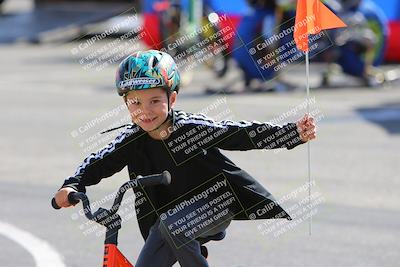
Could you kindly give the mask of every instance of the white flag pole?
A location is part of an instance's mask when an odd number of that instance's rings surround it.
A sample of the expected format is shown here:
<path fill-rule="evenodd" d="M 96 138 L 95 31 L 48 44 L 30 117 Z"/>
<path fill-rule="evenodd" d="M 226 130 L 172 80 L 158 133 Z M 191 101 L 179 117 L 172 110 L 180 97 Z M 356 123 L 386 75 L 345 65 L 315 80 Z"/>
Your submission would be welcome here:
<path fill-rule="evenodd" d="M 310 112 L 310 94 L 309 73 L 309 54 L 308 49 L 305 53 L 306 67 L 306 84 L 307 104 L 307 113 L 309 116 Z M 311 204 L 311 160 L 310 145 L 310 141 L 308 141 L 307 144 L 308 164 L 308 185 L 309 183 L 308 192 L 308 202 L 310 208 Z M 309 235 L 313 234 L 312 233 L 312 214 L 309 218 Z"/>

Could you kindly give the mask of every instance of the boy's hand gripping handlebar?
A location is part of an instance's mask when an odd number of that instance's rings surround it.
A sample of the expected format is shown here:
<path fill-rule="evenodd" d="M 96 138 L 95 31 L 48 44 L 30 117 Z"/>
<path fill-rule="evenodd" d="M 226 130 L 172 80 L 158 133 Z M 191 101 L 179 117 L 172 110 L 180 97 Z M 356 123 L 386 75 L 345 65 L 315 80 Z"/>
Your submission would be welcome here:
<path fill-rule="evenodd" d="M 164 173 L 159 174 L 144 176 L 137 176 L 137 178 L 129 181 L 123 184 L 119 189 L 117 193 L 112 207 L 109 211 L 111 212 L 109 215 L 115 214 L 118 210 L 122 200 L 124 193 L 130 188 L 134 188 L 139 186 L 144 187 L 158 185 L 166 185 L 170 184 L 171 180 L 171 174 L 167 171 L 162 172 Z M 90 220 L 97 221 L 96 212 L 94 216 L 91 211 L 89 200 L 85 193 L 79 192 L 71 192 L 68 196 L 68 200 L 71 204 L 76 205 L 81 199 L 83 204 L 85 216 Z M 60 209 L 53 197 L 51 204 L 54 209 Z"/>

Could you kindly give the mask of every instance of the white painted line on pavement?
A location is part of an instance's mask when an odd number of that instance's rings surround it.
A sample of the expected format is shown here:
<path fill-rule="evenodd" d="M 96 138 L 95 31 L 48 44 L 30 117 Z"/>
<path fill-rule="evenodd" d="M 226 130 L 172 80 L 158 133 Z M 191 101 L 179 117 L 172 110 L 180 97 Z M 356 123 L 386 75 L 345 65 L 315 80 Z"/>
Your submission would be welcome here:
<path fill-rule="evenodd" d="M 37 267 L 65 267 L 61 255 L 56 251 L 45 241 L 38 238 L 34 236 L 30 233 L 26 231 L 19 229 L 12 225 L 4 222 L 0 222 L 0 234 L 3 235 L 19 244 L 29 252 L 33 257 Z"/>

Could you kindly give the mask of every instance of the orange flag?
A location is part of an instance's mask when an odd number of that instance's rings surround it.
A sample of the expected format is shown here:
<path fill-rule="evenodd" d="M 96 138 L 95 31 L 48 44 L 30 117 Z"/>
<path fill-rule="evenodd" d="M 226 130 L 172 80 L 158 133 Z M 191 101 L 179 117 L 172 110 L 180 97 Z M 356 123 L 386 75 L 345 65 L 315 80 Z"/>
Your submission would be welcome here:
<path fill-rule="evenodd" d="M 294 34 L 294 38 L 297 48 L 305 52 L 308 51 L 308 34 L 314 34 L 318 33 L 322 30 L 335 28 L 346 27 L 346 24 L 339 18 L 328 8 L 322 3 L 318 0 L 297 0 L 297 6 L 295 23 Z"/>

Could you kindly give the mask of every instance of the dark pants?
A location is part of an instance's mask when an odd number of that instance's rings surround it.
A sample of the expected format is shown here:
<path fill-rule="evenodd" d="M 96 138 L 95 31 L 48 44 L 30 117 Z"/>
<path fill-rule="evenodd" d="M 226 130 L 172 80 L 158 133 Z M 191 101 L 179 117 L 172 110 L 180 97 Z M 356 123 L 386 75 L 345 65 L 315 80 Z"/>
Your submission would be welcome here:
<path fill-rule="evenodd" d="M 203 203 L 197 203 L 196 205 L 170 216 L 164 216 L 162 220 L 158 219 L 150 230 L 148 237 L 136 263 L 135 267 L 172 267 L 177 260 L 181 267 L 205 267 L 209 266 L 206 259 L 202 255 L 200 249 L 200 242 L 196 239 L 203 239 L 225 230 L 230 223 L 232 216 L 231 212 L 226 214 L 221 212 L 223 216 L 209 217 L 212 218 L 217 218 L 207 225 L 204 224 L 196 228 L 202 231 L 193 232 L 183 231 L 179 233 L 176 231 L 178 227 L 173 227 L 179 219 L 184 217 Z M 193 229 L 196 226 L 191 225 Z M 191 229 L 189 226 L 186 230 Z"/>

